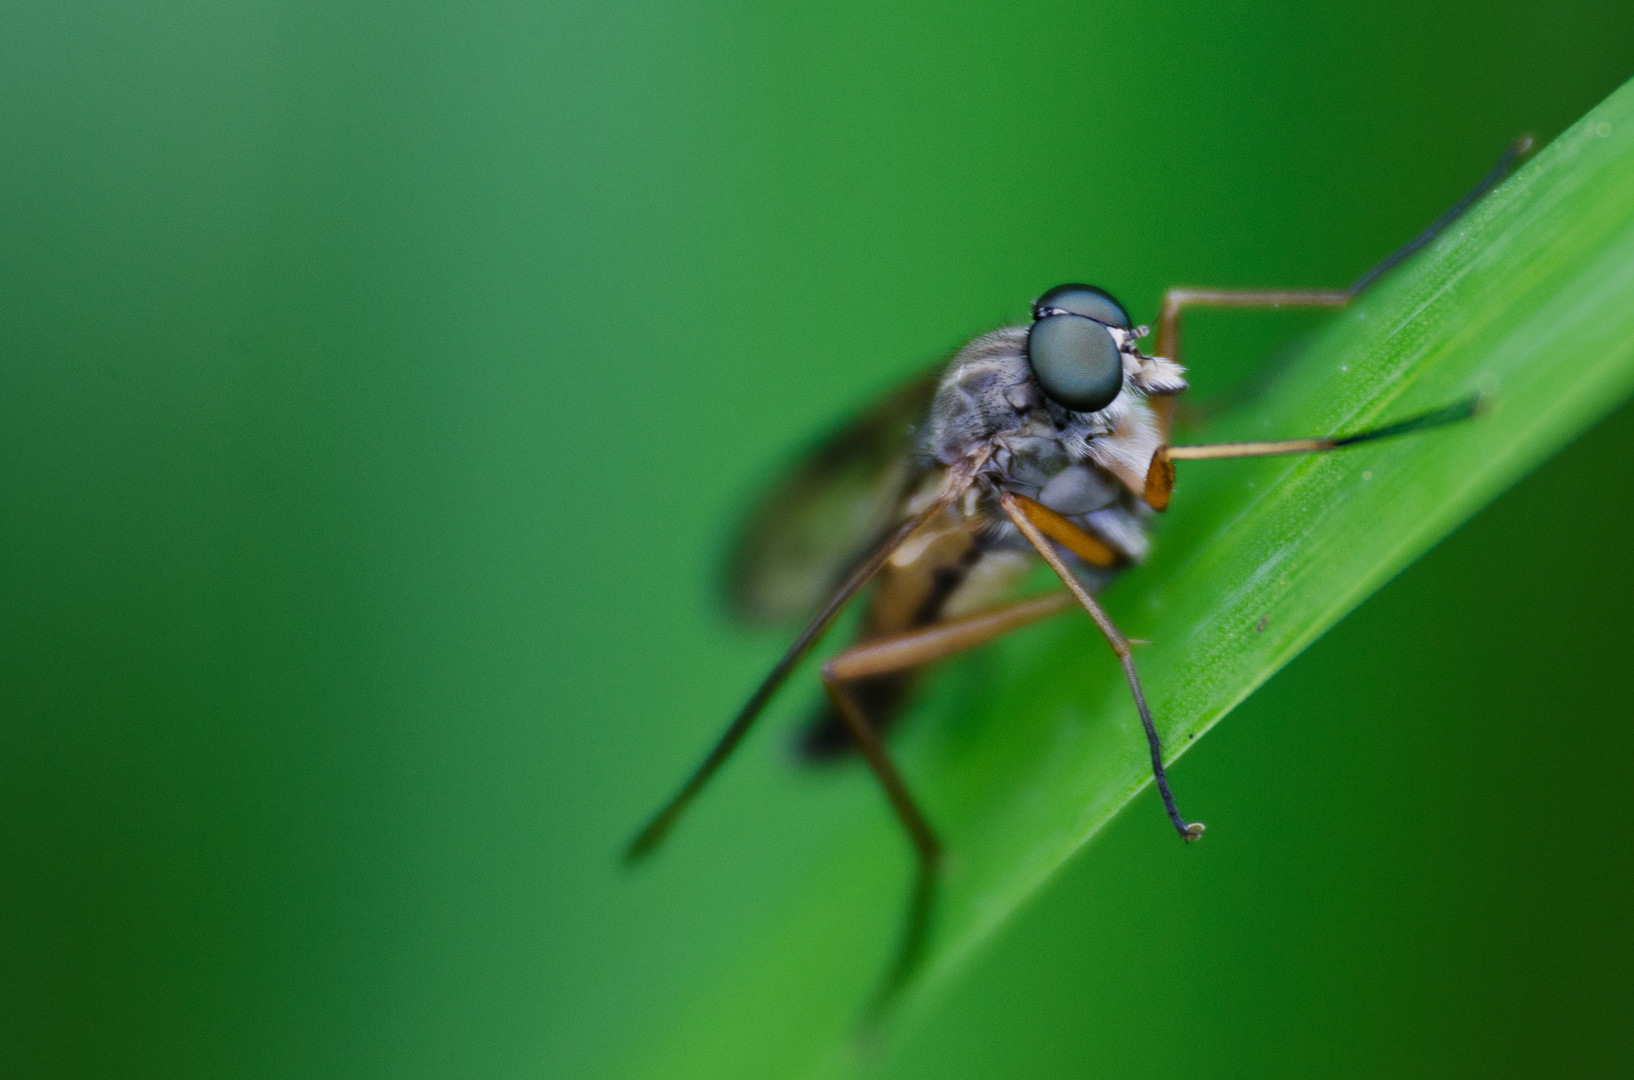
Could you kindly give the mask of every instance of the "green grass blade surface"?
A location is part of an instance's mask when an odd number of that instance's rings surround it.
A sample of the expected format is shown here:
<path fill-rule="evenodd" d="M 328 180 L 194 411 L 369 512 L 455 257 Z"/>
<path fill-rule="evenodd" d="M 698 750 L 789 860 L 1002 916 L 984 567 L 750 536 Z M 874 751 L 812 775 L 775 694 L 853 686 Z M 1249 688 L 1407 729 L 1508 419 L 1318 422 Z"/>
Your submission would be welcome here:
<path fill-rule="evenodd" d="M 1496 409 L 1472 423 L 1323 456 L 1182 464 L 1173 509 L 1158 525 L 1154 558 L 1108 591 L 1106 605 L 1130 636 L 1153 641 L 1136 655 L 1170 756 L 1183 750 L 1357 604 L 1527 472 L 1572 440 L 1634 391 L 1634 88 L 1631 83 L 1558 139 L 1436 242 L 1326 327 L 1264 397 L 1198 434 L 1197 442 L 1345 433 L 1407 417 L 1485 389 L 1496 395 Z M 1150 780 L 1139 725 L 1114 660 L 1083 619 L 1033 629 L 939 679 L 899 745 L 905 771 L 943 831 L 950 854 L 944 899 L 924 972 L 897 1010 L 896 1023 L 910 1025 L 977 947 Z M 633 1044 L 630 1075 L 768 1076 L 850 1071 L 868 1064 L 852 1041 L 855 1014 L 887 959 L 907 878 L 908 852 L 881 810 L 864 825 L 838 825 L 830 854 L 774 920 L 744 928 L 743 949 L 681 1007 L 672 1027 Z M 1230 828 L 1231 807 L 1188 803 L 1182 774 L 1176 785 L 1182 811 L 1217 831 Z M 1571 558 L 1571 537 L 1562 537 L 1559 551 L 1538 551 L 1538 559 Z"/>

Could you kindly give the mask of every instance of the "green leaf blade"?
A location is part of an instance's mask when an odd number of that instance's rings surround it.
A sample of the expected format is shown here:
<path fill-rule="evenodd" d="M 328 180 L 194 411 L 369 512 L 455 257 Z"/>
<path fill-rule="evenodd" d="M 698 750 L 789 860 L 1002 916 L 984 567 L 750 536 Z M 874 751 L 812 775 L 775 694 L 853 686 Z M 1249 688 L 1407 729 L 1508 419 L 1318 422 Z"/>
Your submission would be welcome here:
<path fill-rule="evenodd" d="M 1154 559 L 1109 590 L 1106 605 L 1130 636 L 1153 641 L 1136 655 L 1170 758 L 1177 756 L 1340 618 L 1491 500 L 1634 393 L 1634 85 L 1630 83 L 1563 135 L 1439 239 L 1330 324 L 1260 402 L 1205 431 L 1199 441 L 1341 433 L 1395 421 L 1483 390 L 1496 395 L 1493 411 L 1466 425 L 1305 458 L 1182 464 L 1174 507 L 1157 531 Z M 943 831 L 950 856 L 935 938 L 921 977 L 899 1004 L 896 1021 L 910 1025 L 985 941 L 1150 780 L 1137 719 L 1112 657 L 1081 620 L 1063 620 L 999 646 L 999 672 L 976 693 L 948 690 L 932 695 L 899 748 L 905 772 Z M 790 898 L 784 918 L 746 931 L 744 949 L 693 1002 L 671 1032 L 644 1048 L 635 1075 L 677 1075 L 691 1068 L 717 1076 L 852 1072 L 860 1063 L 851 1022 L 887 954 L 868 932 L 831 930 L 868 917 L 882 893 L 856 882 L 894 854 L 889 824 L 882 820 L 835 838 L 831 861 L 813 875 L 812 893 Z M 1229 829 L 1231 807 L 1193 805 L 1179 787 L 1184 814 Z M 1571 537 L 1538 554 L 1538 559 L 1571 558 Z"/>

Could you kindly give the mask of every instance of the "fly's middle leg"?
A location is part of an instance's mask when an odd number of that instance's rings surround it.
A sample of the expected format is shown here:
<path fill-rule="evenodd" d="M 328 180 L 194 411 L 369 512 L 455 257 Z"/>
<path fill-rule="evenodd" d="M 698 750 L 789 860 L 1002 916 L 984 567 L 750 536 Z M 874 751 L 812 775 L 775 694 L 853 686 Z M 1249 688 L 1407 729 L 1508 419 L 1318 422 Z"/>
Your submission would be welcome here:
<path fill-rule="evenodd" d="M 1189 842 L 1202 836 L 1205 827 L 1200 823 L 1190 823 L 1180 814 L 1166 776 L 1161 741 L 1134 664 L 1130 642 L 1073 573 L 1052 544 L 1059 543 L 1073 551 L 1080 542 L 1072 535 L 1083 530 L 1030 498 L 1006 492 L 999 499 L 1005 513 L 1060 578 L 1074 598 L 1095 623 L 1119 659 L 1147 739 L 1153 777 L 1168 816 L 1181 838 Z"/>

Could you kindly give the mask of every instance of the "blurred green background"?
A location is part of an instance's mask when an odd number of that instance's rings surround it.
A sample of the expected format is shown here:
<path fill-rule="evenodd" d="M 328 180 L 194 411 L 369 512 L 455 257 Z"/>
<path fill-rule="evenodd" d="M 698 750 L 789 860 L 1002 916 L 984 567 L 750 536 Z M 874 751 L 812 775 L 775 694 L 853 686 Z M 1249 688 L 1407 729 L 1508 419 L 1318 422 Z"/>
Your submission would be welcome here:
<path fill-rule="evenodd" d="M 1102 282 L 1148 320 L 1165 285 L 1344 284 L 1450 204 L 1517 132 L 1550 138 L 1634 72 L 1634 9 L 1627 3 L 1141 4 L 694 5 L 17 3 L 0 13 L 0 1071 L 14 1077 L 612 1076 L 646 1051 L 803 876 L 827 828 L 884 814 L 863 776 L 797 774 L 779 745 L 805 704 L 794 692 L 648 873 L 622 873 L 615 850 L 706 745 L 783 642 L 729 627 L 713 599 L 720 549 L 744 499 L 815 432 L 1062 279 Z M 984 954 L 936 1012 L 873 1065 L 895 1077 L 1605 1074 L 1634 1067 L 1630 731 L 1634 414 L 1625 409 L 1406 573 L 1254 697 L 1174 769 L 1189 805 L 1209 808 L 1209 842 L 1183 851 L 1147 793 Z M 1199 316 L 1189 346 L 1200 398 L 1228 396 L 1317 317 Z"/>

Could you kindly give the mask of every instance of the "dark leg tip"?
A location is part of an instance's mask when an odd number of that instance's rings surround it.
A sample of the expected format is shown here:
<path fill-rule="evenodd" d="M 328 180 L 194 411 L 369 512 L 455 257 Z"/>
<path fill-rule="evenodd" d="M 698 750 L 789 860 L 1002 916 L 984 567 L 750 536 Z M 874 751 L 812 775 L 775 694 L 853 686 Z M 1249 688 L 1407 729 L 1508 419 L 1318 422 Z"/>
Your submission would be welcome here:
<path fill-rule="evenodd" d="M 1201 838 L 1206 828 L 1204 824 L 1199 822 L 1187 824 L 1184 829 L 1180 830 L 1181 837 L 1185 842 L 1189 843 Z"/>
<path fill-rule="evenodd" d="M 646 826 L 625 848 L 622 857 L 622 862 L 626 865 L 632 865 L 641 861 L 649 855 L 664 839 L 673 823 L 674 815 L 669 812 L 661 815 Z"/>

